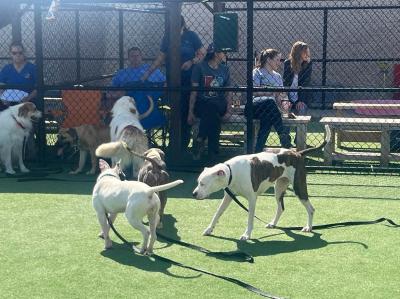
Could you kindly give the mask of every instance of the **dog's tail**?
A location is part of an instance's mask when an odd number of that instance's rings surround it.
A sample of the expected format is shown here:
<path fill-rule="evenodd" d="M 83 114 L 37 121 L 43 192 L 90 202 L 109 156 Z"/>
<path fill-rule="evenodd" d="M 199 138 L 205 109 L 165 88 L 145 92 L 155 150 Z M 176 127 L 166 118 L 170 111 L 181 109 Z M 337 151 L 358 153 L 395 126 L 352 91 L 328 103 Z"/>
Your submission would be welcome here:
<path fill-rule="evenodd" d="M 308 148 L 298 152 L 301 156 L 305 156 L 310 153 L 322 149 L 325 145 L 329 143 L 331 138 L 331 131 L 328 125 L 325 125 L 325 130 L 326 134 L 325 139 L 323 143 L 317 147 Z"/>
<path fill-rule="evenodd" d="M 176 186 L 183 183 L 185 181 L 181 180 L 175 180 L 175 181 L 165 184 L 157 186 L 150 187 L 148 193 L 149 194 L 151 194 L 155 192 L 158 192 L 167 190 Z"/>
<path fill-rule="evenodd" d="M 119 154 L 127 150 L 124 147 L 122 142 L 118 141 L 116 142 L 111 142 L 102 144 L 96 149 L 95 153 L 97 157 L 109 158 L 119 156 L 121 155 Z"/>

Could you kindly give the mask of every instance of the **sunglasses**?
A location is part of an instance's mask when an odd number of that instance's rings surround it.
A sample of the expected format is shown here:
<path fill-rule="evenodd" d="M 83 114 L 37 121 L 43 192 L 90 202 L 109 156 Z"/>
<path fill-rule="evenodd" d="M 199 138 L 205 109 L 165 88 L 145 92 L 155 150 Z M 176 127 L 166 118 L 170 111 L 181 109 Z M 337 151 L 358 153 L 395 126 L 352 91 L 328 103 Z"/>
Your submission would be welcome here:
<path fill-rule="evenodd" d="M 11 54 L 14 55 L 21 55 L 24 53 L 21 51 L 12 51 Z"/>

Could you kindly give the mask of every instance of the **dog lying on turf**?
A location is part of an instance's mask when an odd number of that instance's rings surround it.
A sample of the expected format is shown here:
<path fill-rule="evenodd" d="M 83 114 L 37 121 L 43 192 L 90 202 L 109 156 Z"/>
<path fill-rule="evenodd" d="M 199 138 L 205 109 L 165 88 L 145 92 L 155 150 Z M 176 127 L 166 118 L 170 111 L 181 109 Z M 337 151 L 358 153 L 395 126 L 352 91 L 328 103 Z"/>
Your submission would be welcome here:
<path fill-rule="evenodd" d="M 112 169 L 106 161 L 100 159 L 99 162 L 100 173 L 95 184 L 92 197 L 93 201 L 93 206 L 96 212 L 101 228 L 101 232 L 100 236 L 104 238 L 106 250 L 112 247 L 112 242 L 109 236 L 109 231 L 110 227 L 106 218 L 107 213 L 111 222 L 114 222 L 118 213 L 124 213 L 130 225 L 141 232 L 143 237 L 143 243 L 139 253 L 150 255 L 152 252 L 154 243 L 156 239 L 156 229 L 159 219 L 160 200 L 156 192 L 163 191 L 172 188 L 184 182 L 179 180 L 163 185 L 151 187 L 144 183 L 136 181 L 121 181 L 120 176 L 122 173 L 119 162 Z M 148 218 L 150 230 L 141 222 L 146 214 Z"/>
<path fill-rule="evenodd" d="M 281 149 L 278 151 L 265 151 L 261 153 L 237 156 L 223 163 L 218 164 L 210 168 L 205 168 L 198 178 L 198 184 L 193 192 L 193 196 L 197 199 L 203 199 L 212 193 L 228 187 L 234 193 L 245 197 L 249 202 L 248 224 L 246 229 L 240 240 L 247 240 L 251 238 L 257 196 L 261 194 L 272 185 L 275 185 L 275 195 L 277 203 L 277 209 L 274 219 L 266 226 L 271 228 L 275 227 L 284 209 L 283 200 L 285 192 L 289 184 L 292 185 L 295 193 L 305 207 L 308 215 L 308 220 L 302 231 L 307 232 L 312 231 L 312 224 L 314 209 L 309 200 L 308 195 L 306 177 L 305 156 L 310 153 L 321 149 L 329 142 L 331 134 L 329 127 L 325 125 L 326 135 L 324 142 L 320 146 L 299 151 L 292 149 Z M 216 212 L 211 222 L 203 234 L 210 235 L 215 227 L 218 220 L 233 199 L 225 192 L 223 200 Z"/>

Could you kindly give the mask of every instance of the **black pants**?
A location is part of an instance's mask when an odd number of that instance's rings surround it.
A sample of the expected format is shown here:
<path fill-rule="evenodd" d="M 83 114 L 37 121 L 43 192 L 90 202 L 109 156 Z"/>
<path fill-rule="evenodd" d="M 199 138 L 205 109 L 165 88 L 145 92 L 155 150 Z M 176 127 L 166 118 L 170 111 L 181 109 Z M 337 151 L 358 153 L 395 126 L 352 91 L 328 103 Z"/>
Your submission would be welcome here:
<path fill-rule="evenodd" d="M 253 113 L 254 119 L 260 119 L 260 126 L 256 141 L 255 152 L 262 152 L 273 125 L 280 138 L 281 146 L 287 148 L 291 147 L 291 143 L 289 131 L 284 125 L 283 126 L 281 113 L 278 108 L 274 100 L 266 98 L 267 99 L 256 98 L 253 102 Z"/>
<path fill-rule="evenodd" d="M 194 114 L 200 119 L 199 132 L 197 138 L 208 139 L 208 150 L 209 154 L 217 154 L 219 151 L 219 140 L 221 129 L 221 122 L 222 116 L 226 113 L 227 103 L 225 99 L 217 99 L 213 100 L 197 100 L 195 104 L 194 110 Z"/>
<path fill-rule="evenodd" d="M 190 141 L 191 135 L 191 126 L 187 124 L 189 123 L 187 121 L 189 108 L 190 98 L 190 90 L 186 91 L 182 91 L 181 94 L 181 123 L 182 145 L 182 151 L 186 151 Z M 186 87 L 191 86 L 191 81 L 190 77 L 183 77 L 182 75 L 181 83 L 182 87 Z"/>

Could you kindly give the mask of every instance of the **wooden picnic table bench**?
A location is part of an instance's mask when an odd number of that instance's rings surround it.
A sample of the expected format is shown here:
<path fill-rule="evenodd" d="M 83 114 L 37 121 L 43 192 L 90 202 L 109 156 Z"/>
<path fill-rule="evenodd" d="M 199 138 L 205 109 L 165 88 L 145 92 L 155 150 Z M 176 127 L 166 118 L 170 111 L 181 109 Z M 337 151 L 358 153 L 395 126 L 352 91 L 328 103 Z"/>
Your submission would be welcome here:
<path fill-rule="evenodd" d="M 400 101 L 388 100 L 359 100 L 361 101 L 345 102 L 337 102 L 333 104 L 333 109 L 336 109 L 336 117 L 346 117 L 351 116 L 355 118 L 360 116 L 355 113 L 360 112 L 364 112 L 372 117 L 391 118 L 398 115 L 400 118 Z M 343 142 L 380 142 L 381 138 L 381 131 L 361 131 L 354 127 L 352 130 L 337 130 L 337 143 L 340 148 Z M 360 117 L 364 117 L 367 115 L 363 115 Z"/>
<path fill-rule="evenodd" d="M 400 130 L 400 119 L 388 118 L 364 118 L 342 117 L 323 117 L 320 121 L 321 123 L 329 125 L 332 132 L 331 141 L 325 146 L 324 155 L 324 161 L 326 165 L 331 165 L 333 161 L 340 160 L 355 160 L 380 161 L 381 166 L 388 166 L 389 161 L 400 161 L 400 153 L 390 153 L 390 132 L 393 130 Z M 380 132 L 380 141 L 381 147 L 379 152 L 364 151 L 360 152 L 347 152 L 345 153 L 336 151 L 336 145 L 335 141 L 338 130 L 354 130 L 366 132 L 375 131 Z"/>
<path fill-rule="evenodd" d="M 243 152 L 246 153 L 247 149 L 247 120 L 244 114 L 244 104 L 239 107 L 234 107 L 232 116 L 227 120 L 222 123 L 222 128 L 221 139 L 231 139 L 236 141 L 240 139 L 243 141 Z M 311 120 L 311 116 L 297 116 L 293 120 L 292 118 L 284 117 L 282 119 L 285 126 L 293 127 L 297 128 L 297 141 L 296 145 L 298 150 L 306 149 L 307 127 L 308 124 Z M 259 120 L 255 119 L 253 121 L 253 142 L 255 142 L 259 128 Z M 224 133 L 227 132 L 232 131 L 233 129 L 235 133 Z"/>

